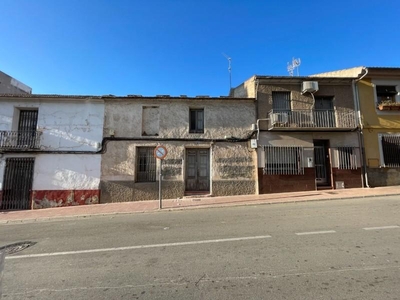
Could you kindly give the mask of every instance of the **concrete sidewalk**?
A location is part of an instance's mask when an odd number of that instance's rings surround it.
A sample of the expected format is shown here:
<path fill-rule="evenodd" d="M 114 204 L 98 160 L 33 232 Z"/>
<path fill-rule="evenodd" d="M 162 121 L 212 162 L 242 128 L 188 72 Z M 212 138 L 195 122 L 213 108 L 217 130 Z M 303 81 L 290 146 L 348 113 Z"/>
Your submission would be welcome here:
<path fill-rule="evenodd" d="M 312 201 L 335 200 L 343 199 L 398 195 L 400 201 L 400 186 L 392 186 L 391 187 L 365 188 L 298 192 L 271 194 L 216 197 L 204 197 L 177 199 L 168 199 L 162 201 L 163 207 L 163 211 L 173 210 L 192 209 L 215 207 L 247 205 L 263 204 L 286 203 Z M 55 220 L 69 218 L 87 217 L 101 215 L 121 214 L 151 212 L 155 212 L 159 211 L 159 200 L 153 200 L 149 201 L 143 201 L 90 205 L 52 208 L 35 210 L 15 211 L 0 211 L 0 224 L 29 222 Z"/>

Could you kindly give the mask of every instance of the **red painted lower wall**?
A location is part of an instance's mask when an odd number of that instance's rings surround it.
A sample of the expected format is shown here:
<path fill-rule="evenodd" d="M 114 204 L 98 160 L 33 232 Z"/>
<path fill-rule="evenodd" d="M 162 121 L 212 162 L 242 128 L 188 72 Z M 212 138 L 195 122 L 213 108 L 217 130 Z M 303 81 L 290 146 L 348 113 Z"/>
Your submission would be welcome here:
<path fill-rule="evenodd" d="M 259 185 L 259 193 L 262 194 L 273 193 L 290 192 L 307 191 L 311 191 L 316 189 L 315 182 L 315 168 L 304 168 L 304 175 L 269 175 L 263 174 L 263 169 L 259 167 L 258 171 Z"/>
<path fill-rule="evenodd" d="M 32 208 L 35 209 L 55 207 L 60 207 L 82 205 L 95 204 L 99 203 L 100 194 L 100 190 L 34 190 L 32 193 Z"/>
<path fill-rule="evenodd" d="M 353 170 L 349 170 L 333 168 L 332 171 L 333 178 L 334 182 L 339 181 L 343 181 L 344 183 L 345 188 L 358 188 L 362 187 L 362 172 L 361 168 L 360 168 Z"/>

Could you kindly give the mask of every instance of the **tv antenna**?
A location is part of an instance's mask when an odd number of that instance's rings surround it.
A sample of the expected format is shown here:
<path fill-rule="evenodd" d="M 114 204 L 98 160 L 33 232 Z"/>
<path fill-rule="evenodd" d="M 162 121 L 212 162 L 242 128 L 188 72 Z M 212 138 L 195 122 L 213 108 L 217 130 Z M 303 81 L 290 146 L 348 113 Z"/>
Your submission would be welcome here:
<path fill-rule="evenodd" d="M 228 60 L 228 65 L 229 79 L 229 83 L 230 89 L 232 88 L 231 79 L 232 79 L 231 72 L 231 57 L 230 57 L 224 53 L 221 54 Z"/>
<path fill-rule="evenodd" d="M 301 62 L 300 58 L 294 59 L 296 58 L 292 58 L 292 62 L 290 64 L 288 61 L 287 65 L 287 69 L 289 73 L 290 76 L 292 76 L 294 75 L 294 71 L 296 68 L 297 72 L 297 76 L 299 76 L 299 67 L 301 63 Z"/>

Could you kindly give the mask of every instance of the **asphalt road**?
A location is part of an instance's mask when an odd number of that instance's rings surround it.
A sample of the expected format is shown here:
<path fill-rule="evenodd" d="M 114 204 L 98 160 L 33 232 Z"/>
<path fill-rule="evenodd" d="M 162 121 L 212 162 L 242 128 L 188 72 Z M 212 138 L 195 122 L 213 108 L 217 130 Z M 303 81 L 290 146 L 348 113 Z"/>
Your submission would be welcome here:
<path fill-rule="evenodd" d="M 220 208 L 97 217 L 20 224 L 0 225 L 0 246 L 22 241 L 33 241 L 37 243 L 32 247 L 6 257 L 3 282 L 3 299 L 308 299 L 400 299 L 400 196 L 390 197 L 317 202 Z"/>

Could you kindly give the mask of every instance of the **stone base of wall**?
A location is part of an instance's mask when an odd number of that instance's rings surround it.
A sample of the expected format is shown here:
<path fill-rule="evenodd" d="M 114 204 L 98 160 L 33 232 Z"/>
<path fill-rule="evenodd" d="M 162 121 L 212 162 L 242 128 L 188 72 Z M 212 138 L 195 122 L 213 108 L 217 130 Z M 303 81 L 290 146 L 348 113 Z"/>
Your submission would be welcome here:
<path fill-rule="evenodd" d="M 304 175 L 263 175 L 263 169 L 259 167 L 258 171 L 259 185 L 259 194 L 275 193 L 286 192 L 309 191 L 316 189 L 315 182 L 315 168 L 304 168 Z"/>
<path fill-rule="evenodd" d="M 140 183 L 129 181 L 101 181 L 100 185 L 101 193 L 101 203 L 105 203 L 128 202 L 132 201 L 155 200 L 159 198 L 159 190 L 158 182 Z M 180 181 L 162 181 L 162 195 L 163 199 L 173 199 L 184 196 L 184 183 Z"/>
<path fill-rule="evenodd" d="M 79 205 L 98 204 L 100 196 L 100 190 L 34 190 L 32 193 L 32 208 L 35 209 L 56 207 L 73 206 Z"/>
<path fill-rule="evenodd" d="M 335 182 L 339 181 L 343 181 L 344 183 L 344 187 L 347 188 L 358 188 L 362 187 L 362 181 L 361 177 L 362 173 L 361 168 L 359 168 L 355 170 L 347 170 L 334 168 L 332 169 L 333 181 L 333 186 L 335 189 Z"/>
<path fill-rule="evenodd" d="M 212 192 L 213 196 L 223 196 L 240 195 L 244 195 L 255 194 L 256 192 L 256 182 L 253 180 L 234 180 L 230 181 L 213 181 L 212 184 Z"/>
<path fill-rule="evenodd" d="M 372 187 L 393 186 L 396 185 L 400 185 L 400 168 L 367 168 L 368 180 L 369 185 Z"/>

